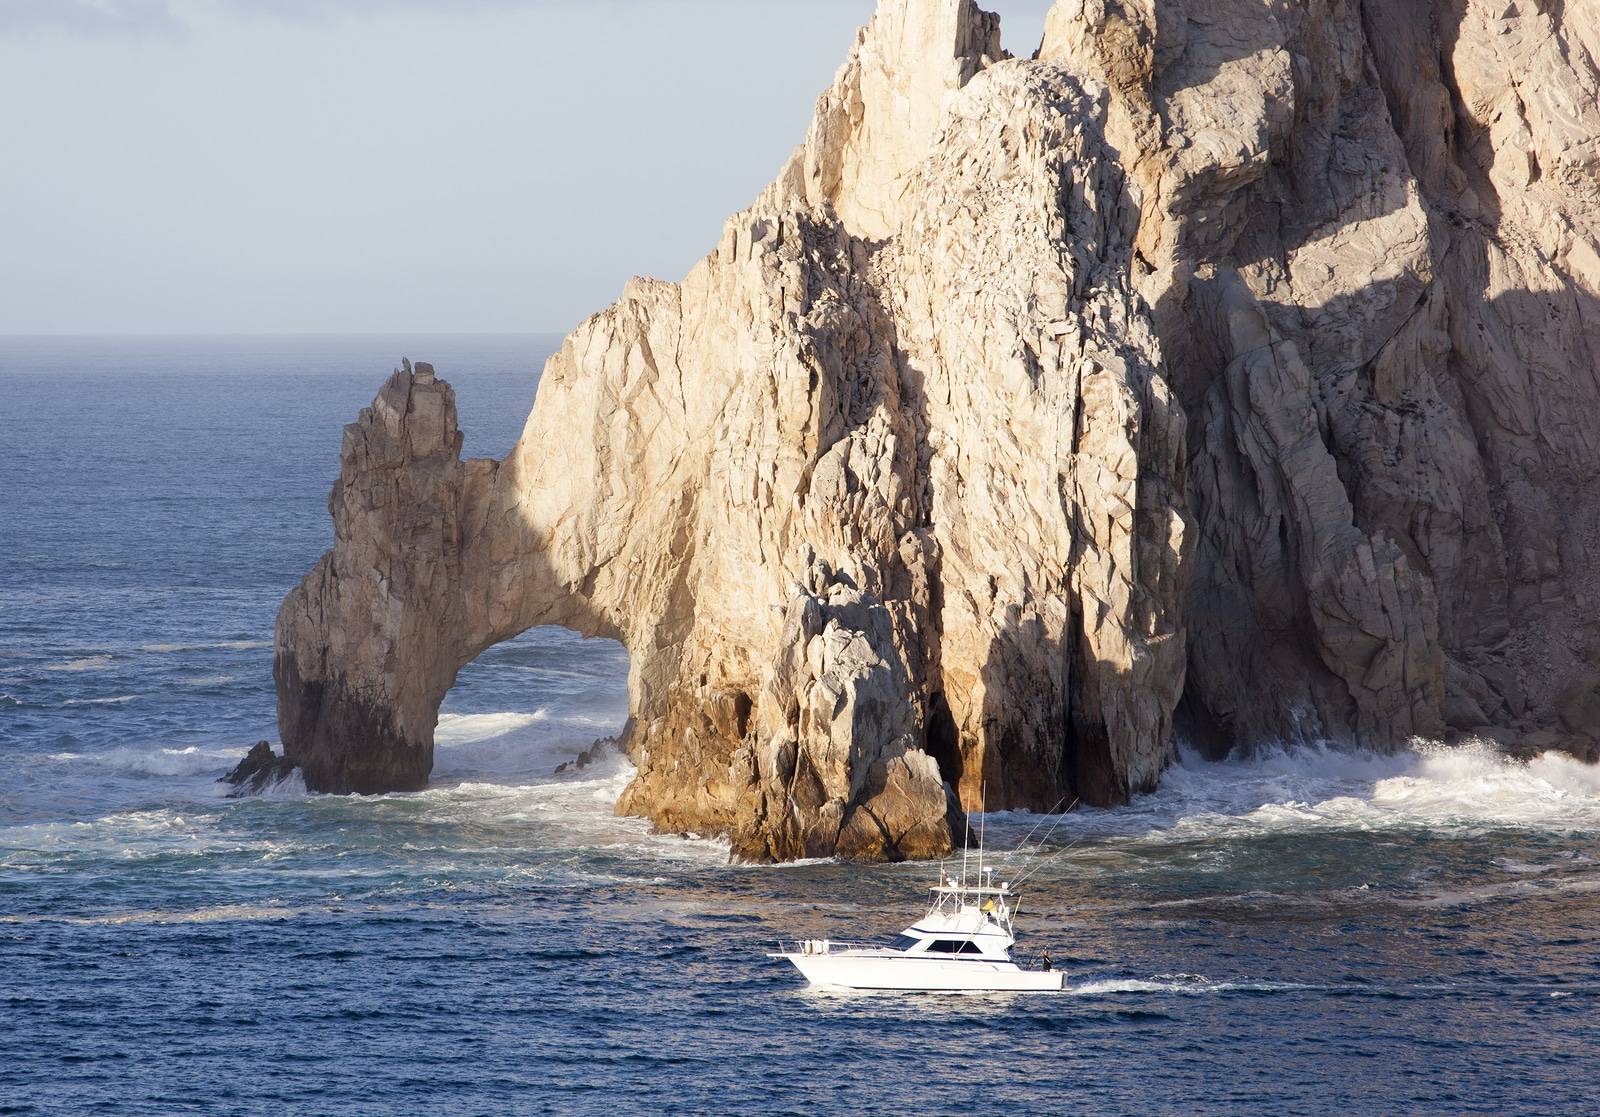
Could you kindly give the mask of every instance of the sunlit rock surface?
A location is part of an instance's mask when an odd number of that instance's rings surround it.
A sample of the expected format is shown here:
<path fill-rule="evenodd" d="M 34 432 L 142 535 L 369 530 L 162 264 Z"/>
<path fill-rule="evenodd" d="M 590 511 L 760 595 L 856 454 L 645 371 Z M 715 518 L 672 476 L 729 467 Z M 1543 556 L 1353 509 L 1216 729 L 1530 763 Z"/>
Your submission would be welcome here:
<path fill-rule="evenodd" d="M 737 857 L 926 857 L 948 851 L 963 808 L 1114 804 L 1156 784 L 1180 730 L 1204 746 L 1307 737 L 1387 747 L 1413 736 L 1494 729 L 1512 742 L 1585 740 L 1600 731 L 1594 539 L 1600 535 L 1600 384 L 1596 67 L 1600 0 L 1524 5 L 1060 0 L 1036 60 L 1005 58 L 997 19 L 964 0 L 882 0 L 781 176 L 681 284 L 635 279 L 617 304 L 583 323 L 548 364 L 524 436 L 506 461 L 461 461 L 452 390 L 425 365 L 399 370 L 346 435 L 331 507 L 337 545 L 284 603 L 275 654 L 283 743 L 313 789 L 371 791 L 419 787 L 428 777 L 437 707 L 462 666 L 491 645 L 541 623 L 619 639 L 630 651 L 634 780 L 619 806 L 672 830 L 728 834 Z"/>

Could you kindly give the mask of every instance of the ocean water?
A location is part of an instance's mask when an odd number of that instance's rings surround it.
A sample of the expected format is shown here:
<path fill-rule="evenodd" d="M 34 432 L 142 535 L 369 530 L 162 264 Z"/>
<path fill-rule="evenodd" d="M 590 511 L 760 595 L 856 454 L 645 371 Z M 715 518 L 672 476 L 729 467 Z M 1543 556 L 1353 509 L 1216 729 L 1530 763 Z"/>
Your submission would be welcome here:
<path fill-rule="evenodd" d="M 930 866 L 730 866 L 723 844 L 656 835 L 610 809 L 630 773 L 618 756 L 579 772 L 554 770 L 624 720 L 626 654 L 616 645 L 540 629 L 490 651 L 464 673 L 440 720 L 437 776 L 425 793 L 361 799 L 309 796 L 297 785 L 233 801 L 215 781 L 250 743 L 274 735 L 269 643 L 276 604 L 330 542 L 325 503 L 341 431 L 402 354 L 433 361 L 456 386 L 469 454 L 501 454 L 513 443 L 553 340 L 541 337 L 0 339 L 0 555 L 0 1113 L 437 1113 L 1600 1114 L 1600 771 L 1554 755 L 1519 765 L 1480 747 L 1417 750 L 1387 757 L 1300 748 L 1216 764 L 1186 755 L 1158 792 L 1120 810 L 989 817 L 986 838 L 1003 875 L 1027 879 L 1020 928 L 1070 973 L 1061 995 L 874 996 L 816 993 L 762 954 L 780 937 L 887 937 L 915 918 Z"/>

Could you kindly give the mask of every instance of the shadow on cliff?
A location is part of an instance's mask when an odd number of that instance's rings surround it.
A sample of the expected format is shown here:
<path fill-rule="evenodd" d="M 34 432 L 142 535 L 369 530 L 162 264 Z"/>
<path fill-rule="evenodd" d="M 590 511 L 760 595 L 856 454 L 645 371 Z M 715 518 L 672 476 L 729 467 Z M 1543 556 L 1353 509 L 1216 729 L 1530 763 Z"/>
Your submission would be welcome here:
<path fill-rule="evenodd" d="M 1459 0 L 1437 0 L 1434 6 L 1440 39 L 1438 73 L 1453 112 L 1451 128 L 1442 139 L 1456 183 L 1445 173 L 1419 174 L 1429 206 L 1450 239 L 1442 278 L 1449 307 L 1449 373 L 1460 395 L 1463 420 L 1475 438 L 1489 490 L 1504 573 L 1504 600 L 1495 600 L 1484 625 L 1462 633 L 1462 668 L 1475 697 L 1501 698 L 1513 724 L 1497 716 L 1491 723 L 1518 733 L 1521 749 L 1556 743 L 1577 755 L 1595 755 L 1600 739 L 1600 629 L 1579 602 L 1592 603 L 1600 584 L 1600 432 L 1587 418 L 1600 413 L 1600 298 L 1537 249 L 1529 251 L 1530 232 L 1513 224 L 1492 171 L 1497 159 L 1489 125 L 1473 118 L 1457 80 L 1454 61 L 1469 6 Z M 1500 152 L 1512 172 L 1525 174 L 1527 190 L 1536 190 L 1546 174 L 1536 144 Z M 1508 270 L 1508 259 L 1531 269 L 1530 288 L 1484 297 Z M 1440 136 L 1401 133 L 1413 161 L 1425 167 Z M 1591 164 L 1588 197 L 1568 197 L 1577 203 L 1598 201 Z M 1552 214 L 1527 212 L 1542 227 L 1556 224 Z M 1542 6 L 1563 19 L 1563 5 Z M 1385 87 L 1400 90 L 1403 72 Z M 1456 702 L 1459 713 L 1472 713 L 1471 704 Z M 1454 720 L 1451 729 L 1480 729 Z"/>
<path fill-rule="evenodd" d="M 1274 123 L 1273 93 L 1262 87 L 1271 161 L 1253 178 L 1232 165 L 1199 170 L 1162 189 L 1175 226 L 1171 251 L 1176 267 L 1153 308 L 1167 376 L 1187 418 L 1187 495 L 1196 542 L 1194 575 L 1184 610 L 1189 629 L 1188 668 L 1176 712 L 1179 734 L 1205 755 L 1218 757 L 1257 738 L 1295 739 L 1300 705 L 1343 708 L 1345 683 L 1326 667 L 1313 636 L 1311 580 L 1338 523 L 1300 521 L 1325 512 L 1308 506 L 1304 492 L 1328 481 L 1287 475 L 1290 464 L 1277 459 L 1262 408 L 1316 413 L 1321 438 L 1347 491 L 1360 486 L 1350 447 L 1340 445 L 1339 409 L 1374 407 L 1371 371 L 1385 345 L 1416 314 L 1428 290 L 1414 275 L 1376 283 L 1318 309 L 1253 296 L 1242 279 L 1247 270 L 1283 281 L 1295 252 L 1315 240 L 1334 240 L 1355 223 L 1382 220 L 1408 204 L 1408 194 L 1387 168 L 1344 168 L 1336 157 L 1342 148 L 1363 146 L 1373 107 L 1355 98 L 1336 68 L 1321 67 L 1293 40 L 1299 33 L 1254 4 L 1235 21 L 1248 32 L 1216 41 L 1188 25 L 1181 9 L 1157 3 L 1154 83 L 1160 101 L 1210 80 L 1226 66 L 1264 50 L 1289 51 L 1293 120 Z M 1277 358 L 1237 368 L 1255 352 L 1289 340 L 1301 346 L 1306 366 L 1317 366 L 1317 325 L 1385 316 L 1399 318 L 1386 339 L 1344 368 L 1297 383 Z M 1367 515 L 1358 491 L 1351 491 L 1354 523 L 1368 530 L 1379 517 Z M 1240 319 L 1254 314 L 1261 320 L 1240 332 Z"/>
<path fill-rule="evenodd" d="M 1504 236 L 1504 205 L 1488 170 L 1495 153 L 1486 127 L 1469 114 L 1451 67 L 1465 5 L 1435 4 L 1437 41 L 1396 43 L 1392 34 L 1368 50 L 1401 154 L 1396 171 L 1419 185 L 1431 246 L 1432 271 L 1373 281 L 1319 305 L 1258 301 L 1273 336 L 1296 343 L 1312 373 L 1311 401 L 1359 530 L 1394 539 L 1410 565 L 1438 590 L 1438 634 L 1448 669 L 1441 717 L 1452 734 L 1497 727 L 1515 739 L 1558 744 L 1562 733 L 1582 738 L 1567 747 L 1581 754 L 1600 732 L 1600 633 L 1570 609 L 1571 594 L 1600 584 L 1600 437 L 1564 416 L 1599 412 L 1600 301 L 1558 271 L 1560 290 L 1523 290 L 1491 295 Z M 1336 721 L 1311 724 L 1311 738 L 1348 738 L 1336 711 L 1354 700 L 1309 637 L 1309 577 L 1317 560 L 1291 523 L 1280 523 L 1263 544 L 1238 540 L 1229 574 L 1199 569 L 1191 605 L 1192 647 L 1236 626 L 1257 627 L 1226 654 L 1229 679 L 1192 667 L 1178 713 L 1182 735 L 1209 756 L 1237 746 L 1297 739 L 1294 717 L 1266 726 L 1238 706 L 1283 671 L 1306 680 Z M 1158 329 L 1190 421 L 1191 476 L 1208 471 L 1242 475 L 1246 497 L 1282 482 L 1253 468 L 1239 432 L 1208 427 L 1252 400 L 1211 408 L 1225 368 L 1236 359 L 1196 283 L 1172 284 L 1157 307 Z M 1203 262 L 1222 271 L 1263 267 L 1345 227 L 1299 218 L 1290 230 L 1277 214 L 1315 199 L 1316 168 L 1327 162 L 1326 132 L 1297 123 L 1292 159 L 1250 193 L 1255 217 L 1223 254 Z M 1405 196 L 1391 189 L 1350 208 L 1353 222 L 1386 217 Z M 1414 104 L 1441 88 L 1453 116 L 1443 135 Z M 1371 1 L 1361 11 L 1370 45 L 1401 13 Z M 1190 484 L 1196 519 L 1203 525 L 1221 521 L 1204 506 L 1204 485 Z M 1247 506 L 1226 511 L 1236 520 L 1254 516 Z M 1511 229 L 1510 256 L 1524 236 Z M 1200 562 L 1220 562 L 1215 549 Z"/>
<path fill-rule="evenodd" d="M 997 635 L 981 674 L 984 691 L 981 728 L 984 747 L 973 747 L 968 762 L 980 769 L 989 809 L 1061 810 L 1074 804 L 1104 807 L 1125 804 L 1131 795 L 1130 782 L 1114 756 L 1107 724 L 1082 707 L 1074 709 L 1072 698 L 1081 681 L 1072 679 L 1074 666 L 1083 674 L 1105 674 L 1117 686 L 1129 677 L 1113 665 L 1095 661 L 1075 616 L 1064 645 L 1050 638 L 1038 618 L 1007 626 Z M 1061 674 L 1049 687 L 1027 692 L 1023 702 L 1017 702 L 1017 680 L 1035 673 L 1039 663 L 1053 661 Z"/>

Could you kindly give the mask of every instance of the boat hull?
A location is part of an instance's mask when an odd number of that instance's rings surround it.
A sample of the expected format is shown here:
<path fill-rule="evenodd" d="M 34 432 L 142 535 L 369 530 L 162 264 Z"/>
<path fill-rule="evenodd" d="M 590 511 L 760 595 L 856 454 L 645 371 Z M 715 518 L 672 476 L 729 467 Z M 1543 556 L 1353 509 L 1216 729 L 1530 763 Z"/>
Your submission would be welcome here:
<path fill-rule="evenodd" d="M 773 956 L 787 959 L 814 985 L 822 988 L 873 991 L 976 992 L 1001 991 L 1060 991 L 1064 986 L 1065 974 L 1059 971 L 1022 970 L 1013 963 L 975 959 L 965 960 L 927 958 L 785 953 Z"/>

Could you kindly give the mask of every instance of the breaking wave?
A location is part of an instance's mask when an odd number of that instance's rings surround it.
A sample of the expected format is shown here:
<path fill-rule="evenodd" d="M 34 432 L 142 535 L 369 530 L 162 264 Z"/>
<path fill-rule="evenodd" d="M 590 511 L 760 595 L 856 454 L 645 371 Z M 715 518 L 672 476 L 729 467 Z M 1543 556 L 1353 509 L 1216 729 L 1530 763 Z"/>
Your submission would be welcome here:
<path fill-rule="evenodd" d="M 101 670 L 111 665 L 114 661 L 114 657 L 109 654 L 97 654 L 47 666 L 45 670 L 53 672 L 76 673 Z"/>
<path fill-rule="evenodd" d="M 1155 791 L 1121 808 L 1083 809 L 1041 827 L 1034 815 L 997 811 L 990 836 L 1002 842 L 1040 841 L 1029 833 L 1055 834 L 1051 844 L 1079 837 L 1112 837 L 1165 842 L 1247 838 L 1278 833 L 1422 829 L 1464 836 L 1496 830 L 1523 829 L 1550 832 L 1600 833 L 1600 768 L 1563 754 L 1547 753 L 1527 761 L 1507 757 L 1486 744 L 1422 745 L 1390 755 L 1303 745 L 1212 762 L 1186 750 Z"/>
<path fill-rule="evenodd" d="M 435 745 L 446 747 L 470 744 L 492 739 L 547 721 L 549 714 L 547 708 L 540 708 L 531 713 L 508 712 L 480 714 L 465 714 L 443 713 L 439 717 L 435 733 Z"/>
<path fill-rule="evenodd" d="M 1374 829 L 1417 826 L 1440 829 L 1522 828 L 1600 830 L 1600 769 L 1563 754 L 1547 753 L 1527 762 L 1511 758 L 1480 742 L 1457 746 L 1425 745 L 1390 755 L 1317 748 L 1277 750 L 1248 759 L 1209 763 L 1188 757 L 1168 775 L 1161 789 L 1130 812 L 1174 810 L 1176 828 L 1242 827 L 1247 830 L 1318 829 Z"/>
<path fill-rule="evenodd" d="M 295 800 L 307 798 L 310 794 L 305 784 L 303 773 L 298 768 L 288 774 L 267 784 L 258 791 L 253 793 L 251 797 L 263 800 Z"/>
<path fill-rule="evenodd" d="M 159 654 L 178 653 L 192 651 L 231 650 L 253 650 L 273 647 L 271 641 L 253 640 L 240 640 L 181 644 L 175 643 L 141 645 L 140 650 L 147 653 Z"/>
<path fill-rule="evenodd" d="M 617 733 L 622 721 L 572 714 L 555 714 L 546 706 L 531 712 L 509 712 L 441 715 L 435 733 L 436 752 L 434 778 L 441 781 L 500 781 L 514 786 L 550 779 L 561 764 L 575 760 L 599 739 Z"/>
<path fill-rule="evenodd" d="M 613 751 L 576 777 L 520 784 L 469 780 L 436 786 L 410 796 L 384 797 L 396 802 L 407 799 L 426 810 L 430 822 L 468 826 L 479 832 L 501 827 L 514 834 L 541 833 L 556 836 L 562 848 L 611 856 L 628 863 L 658 860 L 720 866 L 727 862 L 727 842 L 655 833 L 646 819 L 618 816 L 613 807 L 636 771 L 621 754 Z M 602 877 L 568 864 L 565 871 Z M 620 879 L 613 868 L 602 875 L 613 882 Z M 548 870 L 534 869 L 537 876 Z"/>
<path fill-rule="evenodd" d="M 181 748 L 116 748 L 86 752 L 67 751 L 49 754 L 46 759 L 58 764 L 89 765 L 134 775 L 171 777 L 205 775 L 214 775 L 240 759 L 244 753 L 238 749 L 207 749 L 192 746 Z"/>

